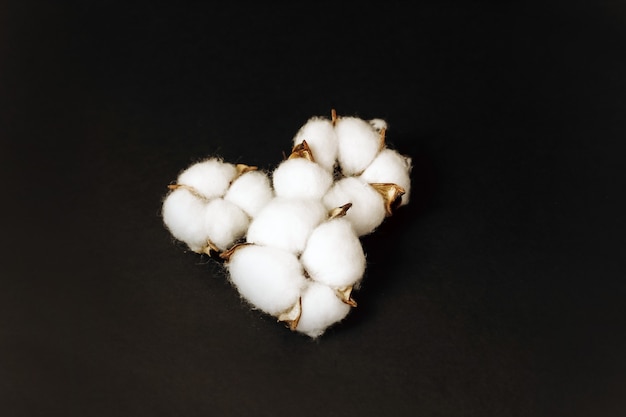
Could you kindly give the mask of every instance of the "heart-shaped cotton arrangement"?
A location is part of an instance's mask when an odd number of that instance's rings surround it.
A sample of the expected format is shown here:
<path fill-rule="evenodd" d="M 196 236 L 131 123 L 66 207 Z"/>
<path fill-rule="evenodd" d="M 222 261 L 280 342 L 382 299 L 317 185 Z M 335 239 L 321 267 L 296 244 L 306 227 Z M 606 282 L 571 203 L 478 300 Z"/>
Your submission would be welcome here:
<path fill-rule="evenodd" d="M 409 202 L 411 159 L 388 147 L 385 141 L 387 123 L 380 119 L 365 120 L 357 117 L 338 117 L 333 109 L 330 117 L 311 117 L 294 136 L 290 154 L 270 174 L 248 165 L 227 163 L 215 156 L 193 164 L 181 172 L 163 201 L 162 214 L 164 223 L 174 238 L 185 243 L 192 251 L 221 259 L 230 281 L 252 308 L 260 310 L 287 324 L 291 330 L 316 338 L 323 334 L 330 326 L 344 319 L 356 303 L 351 296 L 353 290 L 359 287 L 366 268 L 366 257 L 359 237 L 370 234 L 399 207 Z"/>

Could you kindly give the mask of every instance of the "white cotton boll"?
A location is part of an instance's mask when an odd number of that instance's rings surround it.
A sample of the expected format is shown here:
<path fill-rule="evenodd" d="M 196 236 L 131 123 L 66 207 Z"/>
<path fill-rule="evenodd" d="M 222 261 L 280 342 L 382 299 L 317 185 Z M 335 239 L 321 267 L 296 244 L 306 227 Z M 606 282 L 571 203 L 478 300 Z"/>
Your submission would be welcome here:
<path fill-rule="evenodd" d="M 410 174 L 412 167 L 410 158 L 402 155 L 393 149 L 386 148 L 380 152 L 364 172 L 359 177 L 366 182 L 371 183 L 392 183 L 401 186 L 405 191 L 401 198 L 401 205 L 407 204 L 409 200 L 410 186 Z"/>
<path fill-rule="evenodd" d="M 307 280 L 304 276 L 302 266 L 295 255 L 275 248 L 253 245 L 243 245 L 235 250 L 225 265 L 229 273 L 230 279 L 243 298 L 257 308 L 271 315 L 276 316 L 291 308 L 298 302 L 302 289 L 306 284 Z"/>
<path fill-rule="evenodd" d="M 244 236 L 249 224 L 249 217 L 238 207 L 234 204 L 221 198 L 217 198 L 212 200 L 207 204 L 204 217 L 204 227 L 208 238 L 218 249 L 222 251 L 231 247 L 236 241 Z"/>
<path fill-rule="evenodd" d="M 333 182 L 333 177 L 331 173 L 327 171 L 318 164 L 305 158 L 292 158 L 284 161 L 273 171 L 272 180 L 276 196 L 290 198 L 298 198 L 303 199 L 307 198 L 316 199 L 320 199 L 326 192 Z"/>
<path fill-rule="evenodd" d="M 384 220 L 386 216 L 385 204 L 381 195 L 373 188 L 368 184 L 355 177 L 346 177 L 336 182 L 327 193 L 323 199 L 324 204 L 328 210 L 341 206 L 348 203 L 353 204 L 343 217 L 351 223 L 358 236 L 362 236 L 373 232 Z"/>
<path fill-rule="evenodd" d="M 266 205 L 251 223 L 248 230 L 246 238 L 247 242 L 278 248 L 294 253 L 300 253 L 304 249 L 307 239 L 315 227 L 327 218 L 328 212 L 322 203 L 317 200 L 311 200 L 289 199 L 276 197 Z"/>
<path fill-rule="evenodd" d="M 211 158 L 201 162 L 195 163 L 181 173 L 176 181 L 180 185 L 185 185 L 192 188 L 205 198 L 209 199 L 223 196 L 228 188 L 230 183 L 237 176 L 237 170 L 235 165 L 224 162 L 217 158 Z"/>
<path fill-rule="evenodd" d="M 329 326 L 342 320 L 346 317 L 351 307 L 342 301 L 333 289 L 323 284 L 311 280 L 309 284 L 303 292 L 301 300 L 301 313 L 296 330 L 313 338 L 317 338 L 323 334 Z"/>
<path fill-rule="evenodd" d="M 296 134 L 293 140 L 293 146 L 298 145 L 304 141 L 306 141 L 311 151 L 314 160 L 329 172 L 333 172 L 337 156 L 338 145 L 337 138 L 332 121 L 321 117 L 313 117 L 306 122 L 299 130 Z"/>
<path fill-rule="evenodd" d="M 275 196 L 271 186 L 269 178 L 263 171 L 248 171 L 234 180 L 227 192 L 224 199 L 233 203 L 242 209 L 250 217 L 255 217 L 266 204 Z"/>
<path fill-rule="evenodd" d="M 380 133 L 369 123 L 362 119 L 354 117 L 343 117 L 336 120 L 335 130 L 338 141 L 338 161 L 342 172 L 345 176 L 349 176 L 359 174 L 369 165 L 381 148 L 381 138 Z"/>
<path fill-rule="evenodd" d="M 335 288 L 343 288 L 354 285 L 362 278 L 367 264 L 361 243 L 350 222 L 342 217 L 323 222 L 314 230 L 309 238 L 305 249 L 300 259 L 306 271 L 312 279 Z"/>
<path fill-rule="evenodd" d="M 201 252 L 207 243 L 207 236 L 204 225 L 205 214 L 207 205 L 205 201 L 192 194 L 189 190 L 182 188 L 178 188 L 169 193 L 164 199 L 162 207 L 162 215 L 164 223 L 173 237 L 187 244 L 190 249 L 196 252 Z"/>

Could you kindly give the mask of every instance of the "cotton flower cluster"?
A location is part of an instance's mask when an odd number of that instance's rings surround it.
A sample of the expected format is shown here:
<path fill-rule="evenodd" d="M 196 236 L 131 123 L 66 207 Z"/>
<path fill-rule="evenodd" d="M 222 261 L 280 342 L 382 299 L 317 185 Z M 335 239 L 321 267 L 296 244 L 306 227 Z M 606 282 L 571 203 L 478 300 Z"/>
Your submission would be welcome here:
<path fill-rule="evenodd" d="M 194 252 L 219 255 L 233 285 L 251 306 L 286 323 L 290 329 L 314 338 L 321 336 L 330 326 L 344 319 L 356 303 L 351 296 L 353 290 L 358 288 L 366 268 L 366 257 L 359 238 L 374 231 L 398 207 L 409 203 L 411 159 L 386 146 L 385 140 L 386 122 L 380 119 L 364 120 L 357 117 L 338 117 L 333 110 L 331 118 L 312 117 L 299 129 L 292 141 L 291 154 L 270 173 L 245 165 L 231 164 L 215 157 L 196 163 L 182 171 L 164 199 L 162 210 L 163 221 L 173 237 L 183 242 Z"/>

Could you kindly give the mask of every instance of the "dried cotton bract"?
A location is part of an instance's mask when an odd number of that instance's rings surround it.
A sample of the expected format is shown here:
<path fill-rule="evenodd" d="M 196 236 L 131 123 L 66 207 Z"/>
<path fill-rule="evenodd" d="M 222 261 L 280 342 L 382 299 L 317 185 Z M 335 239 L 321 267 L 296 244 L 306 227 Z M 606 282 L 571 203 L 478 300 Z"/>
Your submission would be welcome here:
<path fill-rule="evenodd" d="M 291 153 L 269 175 L 252 167 L 227 163 L 218 158 L 210 158 L 192 165 L 181 172 L 163 201 L 162 214 L 164 223 L 174 238 L 183 242 L 192 250 L 199 253 L 219 254 L 231 283 L 250 306 L 283 322 L 292 330 L 314 338 L 321 336 L 328 328 L 344 319 L 357 304 L 352 298 L 352 291 L 360 286 L 366 267 L 366 256 L 360 241 L 361 236 L 371 233 L 399 207 L 409 203 L 411 159 L 386 146 L 385 139 L 387 124 L 383 119 L 364 120 L 357 117 L 338 117 L 333 109 L 330 118 L 312 116 L 297 132 L 292 141 Z"/>

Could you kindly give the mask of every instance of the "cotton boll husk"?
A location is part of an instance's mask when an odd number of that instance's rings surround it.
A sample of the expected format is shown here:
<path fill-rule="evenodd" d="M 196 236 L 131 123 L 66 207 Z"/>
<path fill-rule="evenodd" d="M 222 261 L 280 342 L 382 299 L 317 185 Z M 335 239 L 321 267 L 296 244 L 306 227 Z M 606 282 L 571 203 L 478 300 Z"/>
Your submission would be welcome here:
<path fill-rule="evenodd" d="M 337 137 L 331 120 L 319 117 L 313 117 L 306 122 L 299 130 L 296 134 L 293 140 L 293 145 L 299 145 L 305 140 L 308 144 L 315 161 L 326 170 L 332 173 L 336 162 L 338 146 L 337 141 Z"/>
<path fill-rule="evenodd" d="M 328 212 L 320 200 L 311 200 L 291 199 L 276 197 L 265 206 L 249 226 L 246 238 L 247 242 L 281 249 L 294 253 L 301 253 L 305 246 L 307 239 L 314 228 L 328 217 Z"/>
<path fill-rule="evenodd" d="M 234 204 L 221 198 L 217 198 L 212 200 L 207 204 L 204 216 L 204 226 L 208 239 L 220 250 L 225 250 L 231 247 L 236 241 L 244 236 L 249 224 L 249 217 L 238 207 Z"/>
<path fill-rule="evenodd" d="M 261 171 L 249 171 L 234 180 L 230 186 L 224 198 L 224 199 L 233 203 L 242 209 L 246 214 L 252 218 L 256 216 L 265 205 L 275 196 L 267 174 Z"/>
<path fill-rule="evenodd" d="M 335 127 L 338 143 L 338 161 L 343 175 L 348 176 L 359 174 L 368 166 L 378 153 L 381 147 L 381 138 L 380 134 L 371 124 L 364 120 L 354 117 L 342 117 L 337 120 Z"/>
<path fill-rule="evenodd" d="M 392 183 L 400 186 L 405 189 L 405 194 L 401 198 L 401 205 L 407 204 L 409 200 L 410 188 L 410 174 L 412 167 L 410 158 L 402 155 L 394 150 L 387 148 L 382 150 L 367 168 L 359 177 L 364 181 L 370 183 Z"/>
<path fill-rule="evenodd" d="M 313 231 L 308 240 L 300 259 L 306 271 L 312 279 L 335 288 L 343 288 L 354 285 L 362 278 L 366 265 L 365 255 L 360 241 L 349 221 L 343 217 L 330 220 L 321 224 Z"/>
<path fill-rule="evenodd" d="M 313 281 L 309 281 L 309 284 L 303 292 L 301 300 L 301 315 L 296 330 L 314 338 L 321 336 L 329 326 L 342 320 L 346 317 L 351 307 L 342 301 L 336 294 L 335 290 L 323 284 Z"/>
<path fill-rule="evenodd" d="M 210 199 L 216 197 L 220 197 L 224 195 L 230 184 L 237 174 L 237 170 L 235 165 L 224 162 L 217 158 L 211 158 L 191 165 L 178 176 L 177 183 L 191 187 L 197 192 L 205 198 Z"/>
<path fill-rule="evenodd" d="M 230 279 L 242 297 L 255 307 L 273 316 L 277 316 L 295 305 L 300 297 L 301 291 L 307 282 L 301 264 L 294 254 L 278 249 L 265 246 L 249 245 L 242 245 L 235 250 L 225 265 L 229 273 Z"/>
<path fill-rule="evenodd" d="M 173 237 L 187 244 L 190 249 L 196 252 L 201 252 L 207 243 L 207 234 L 204 225 L 204 221 L 207 204 L 204 200 L 196 196 L 186 189 L 182 188 L 177 188 L 169 193 L 164 199 L 162 207 L 162 215 L 164 223 Z"/>
<path fill-rule="evenodd" d="M 320 199 L 326 192 L 333 183 L 333 178 L 332 174 L 323 168 L 317 163 L 304 158 L 294 158 L 285 160 L 274 170 L 272 178 L 274 188 L 276 196 L 288 198 L 313 199 Z"/>
<path fill-rule="evenodd" d="M 383 198 L 377 191 L 368 184 L 355 177 L 346 177 L 336 182 L 322 199 L 327 209 L 331 209 L 349 203 L 353 204 L 343 217 L 351 223 L 357 235 L 362 236 L 373 232 L 384 220 L 386 216 L 385 205 Z"/>

